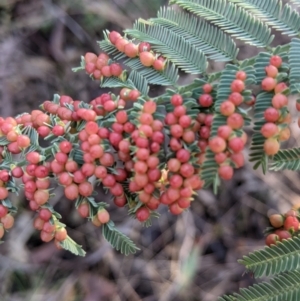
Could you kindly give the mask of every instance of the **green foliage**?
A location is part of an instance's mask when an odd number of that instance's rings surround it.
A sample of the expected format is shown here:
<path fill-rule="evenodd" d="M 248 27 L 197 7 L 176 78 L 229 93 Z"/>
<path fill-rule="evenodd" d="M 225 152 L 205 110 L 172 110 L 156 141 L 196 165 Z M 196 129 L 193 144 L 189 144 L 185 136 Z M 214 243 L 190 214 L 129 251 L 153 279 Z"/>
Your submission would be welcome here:
<path fill-rule="evenodd" d="M 85 256 L 86 252 L 84 251 L 80 245 L 79 245 L 68 236 L 66 239 L 61 242 L 60 243 L 61 247 L 64 249 L 69 251 L 75 255 L 81 256 Z"/>
<path fill-rule="evenodd" d="M 300 149 L 298 148 L 292 148 L 294 149 L 289 149 L 281 150 L 274 156 L 273 161 L 270 166 L 271 171 L 272 170 L 277 171 L 285 169 L 292 170 L 296 171 L 300 169 Z"/>
<path fill-rule="evenodd" d="M 299 251 L 300 247 L 300 237 L 295 237 L 292 239 L 284 240 L 270 247 L 266 247 L 262 249 L 249 254 L 248 256 L 244 256 L 242 260 L 238 261 L 242 264 L 249 270 L 254 273 L 255 277 L 269 276 L 278 274 L 282 272 L 288 271 L 292 271 L 299 267 L 300 261 L 300 255 Z"/>
<path fill-rule="evenodd" d="M 161 8 L 157 15 L 157 18 L 150 19 L 151 22 L 159 24 L 169 29 L 173 32 L 179 35 L 196 47 L 202 50 L 204 54 L 208 56 L 208 58 L 217 61 L 228 61 L 236 59 L 238 52 L 236 45 L 232 39 L 217 28 L 204 21 L 183 11 L 178 11 L 172 8 Z"/>
<path fill-rule="evenodd" d="M 134 244 L 132 240 L 131 240 L 117 229 L 115 227 L 114 223 L 110 220 L 109 223 L 102 225 L 102 231 L 103 235 L 108 242 L 118 251 L 119 251 L 123 254 L 127 255 L 136 253 L 136 251 L 140 249 Z"/>
<path fill-rule="evenodd" d="M 253 286 L 249 288 L 244 288 L 240 290 L 240 294 L 234 294 L 234 296 L 224 296 L 218 299 L 220 301 L 281 301 L 285 300 L 292 301 L 298 301 L 300 298 L 300 271 L 297 270 L 292 272 L 287 273 L 283 273 L 277 276 L 270 280 L 270 283 L 264 282 Z"/>
<path fill-rule="evenodd" d="M 266 47 L 272 42 L 273 36 L 271 36 L 270 30 L 266 24 L 252 16 L 252 15 L 245 10 L 231 3 L 229 3 L 223 0 L 217 0 L 213 1 L 209 0 L 173 0 L 169 3 L 177 4 L 181 7 L 205 19 L 218 26 L 233 37 L 242 40 L 247 43 L 259 47 Z"/>
<path fill-rule="evenodd" d="M 282 33 L 291 36 L 295 36 L 299 34 L 300 24 L 300 17 L 299 13 L 295 10 L 288 4 L 283 5 L 282 0 L 267 0 L 263 1 L 259 0 L 228 0 L 242 7 L 251 13 L 271 26 L 277 30 L 282 31 Z"/>
<path fill-rule="evenodd" d="M 290 67 L 289 80 L 291 85 L 290 89 L 292 93 L 296 94 L 300 92 L 300 80 L 299 76 L 300 72 L 300 62 L 299 58 L 300 48 L 300 39 L 293 38 L 291 42 L 291 47 L 289 53 L 289 63 Z"/>

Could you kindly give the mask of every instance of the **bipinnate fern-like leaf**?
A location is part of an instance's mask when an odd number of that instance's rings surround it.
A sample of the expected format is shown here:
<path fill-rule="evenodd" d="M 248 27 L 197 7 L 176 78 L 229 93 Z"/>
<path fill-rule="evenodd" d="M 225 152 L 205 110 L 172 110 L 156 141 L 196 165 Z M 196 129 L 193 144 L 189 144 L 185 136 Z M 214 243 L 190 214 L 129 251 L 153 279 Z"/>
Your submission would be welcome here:
<path fill-rule="evenodd" d="M 300 168 L 300 148 L 292 148 L 294 149 L 289 149 L 281 150 L 273 157 L 273 161 L 270 166 L 270 169 L 276 171 L 287 169 L 290 170 L 298 171 Z"/>
<path fill-rule="evenodd" d="M 218 26 L 223 30 L 231 35 L 231 36 L 244 41 L 244 42 L 257 47 L 266 47 L 272 42 L 273 38 L 270 30 L 266 24 L 259 20 L 242 8 L 235 5 L 224 0 L 171 0 L 170 4 L 177 4 L 181 7 L 205 19 Z"/>
<path fill-rule="evenodd" d="M 282 1 L 280 0 L 229 0 L 237 5 L 242 7 L 263 21 L 270 26 L 283 33 L 290 36 L 295 36 L 299 34 L 300 26 L 300 17 L 299 13 L 288 4 L 283 5 Z"/>
<path fill-rule="evenodd" d="M 296 271 L 282 273 L 282 274 L 277 276 L 270 280 L 270 283 L 266 282 L 261 283 L 253 285 L 252 287 L 240 289 L 240 294 L 235 294 L 232 296 L 224 296 L 217 299 L 220 301 L 296 301 L 300 300 L 300 270 L 294 270 Z"/>
<path fill-rule="evenodd" d="M 281 242 L 279 242 L 275 245 L 271 245 L 271 247 L 266 246 L 265 248 L 254 252 L 249 254 L 248 256 L 244 256 L 243 259 L 239 260 L 239 263 L 243 264 L 249 271 L 253 272 L 256 277 L 269 276 L 275 275 L 287 271 L 292 271 L 300 268 L 300 237 L 294 237 L 291 239 L 284 240 Z"/>
<path fill-rule="evenodd" d="M 164 56 L 175 64 L 184 71 L 188 73 L 195 74 L 200 74 L 206 71 L 207 65 L 207 61 L 204 53 L 182 37 L 172 31 L 157 24 L 150 25 L 146 25 L 140 21 L 136 21 L 132 29 L 125 30 L 126 33 L 135 38 L 141 41 L 146 41 L 150 43 L 152 48 L 153 49 Z"/>
<path fill-rule="evenodd" d="M 296 38 L 293 38 L 291 42 L 291 46 L 289 52 L 289 56 L 290 74 L 289 72 L 290 89 L 291 93 L 295 93 L 296 94 L 300 92 L 300 61 L 299 57 L 300 51 L 300 39 Z"/>
<path fill-rule="evenodd" d="M 99 42 L 98 43 L 101 49 L 107 53 L 114 60 L 118 61 L 122 60 L 122 63 L 127 66 L 133 70 L 135 70 L 148 81 L 149 84 L 158 84 L 164 86 L 172 85 L 176 85 L 177 81 L 179 77 L 178 70 L 174 64 L 168 61 L 165 68 L 162 72 L 157 71 L 151 67 L 147 67 L 143 66 L 138 58 L 129 58 L 124 54 L 118 51 L 112 43 L 109 40 L 105 32 L 105 39 Z"/>
<path fill-rule="evenodd" d="M 201 49 L 201 51 L 211 59 L 217 61 L 227 61 L 234 60 L 238 54 L 238 50 L 235 43 L 230 36 L 227 35 L 217 28 L 202 20 L 183 11 L 179 11 L 169 7 L 162 7 L 157 14 L 157 18 L 150 19 L 151 22 L 158 24 L 167 28 L 179 35 L 197 48 Z"/>
<path fill-rule="evenodd" d="M 102 227 L 102 233 L 105 238 L 116 250 L 121 252 L 123 254 L 127 255 L 136 253 L 136 251 L 140 249 L 135 245 L 133 241 L 124 234 L 122 233 L 117 229 L 115 227 L 114 223 L 110 220 L 107 224 L 103 224 Z"/>

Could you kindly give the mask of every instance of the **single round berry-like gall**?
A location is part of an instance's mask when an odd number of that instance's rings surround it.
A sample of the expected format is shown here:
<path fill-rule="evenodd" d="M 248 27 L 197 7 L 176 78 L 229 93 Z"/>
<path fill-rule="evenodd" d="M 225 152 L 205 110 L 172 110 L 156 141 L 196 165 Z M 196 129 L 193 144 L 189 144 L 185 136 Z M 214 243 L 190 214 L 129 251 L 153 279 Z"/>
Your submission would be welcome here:
<path fill-rule="evenodd" d="M 207 83 L 208 84 L 204 84 L 202 87 L 204 93 L 208 94 L 212 92 L 213 88 L 213 86 L 211 84 Z"/>
<path fill-rule="evenodd" d="M 281 67 L 282 63 L 282 59 L 281 57 L 277 55 L 273 55 L 270 59 L 270 64 L 278 68 Z"/>
<path fill-rule="evenodd" d="M 218 172 L 219 176 L 223 179 L 226 180 L 230 180 L 233 176 L 233 168 L 231 166 L 227 165 L 223 165 L 219 167 Z"/>
<path fill-rule="evenodd" d="M 238 79 L 235 79 L 231 84 L 231 91 L 233 92 L 237 92 L 241 93 L 245 88 L 245 84 L 242 80 Z"/>
<path fill-rule="evenodd" d="M 137 45 L 133 43 L 129 43 L 125 45 L 124 50 L 124 51 L 126 55 L 127 56 L 131 58 L 133 58 L 137 56 L 138 54 L 138 45 Z"/>
<path fill-rule="evenodd" d="M 221 164 L 225 162 L 227 158 L 228 157 L 226 153 L 222 152 L 215 154 L 214 158 L 216 162 L 216 163 Z"/>
<path fill-rule="evenodd" d="M 106 65 L 108 66 L 104 66 L 101 68 L 101 72 L 103 76 L 107 77 L 111 77 L 112 75 L 110 66 Z"/>
<path fill-rule="evenodd" d="M 268 77 L 276 78 L 277 74 L 278 74 L 278 70 L 277 67 L 273 66 L 275 65 L 270 65 L 266 67 L 265 66 L 265 70 Z"/>
<path fill-rule="evenodd" d="M 90 213 L 90 209 L 88 203 L 86 202 L 84 202 L 80 204 L 77 209 L 79 214 L 81 217 L 86 218 L 88 217 Z"/>
<path fill-rule="evenodd" d="M 223 152 L 226 148 L 226 141 L 222 138 L 217 136 L 212 138 L 209 141 L 209 146 L 214 153 L 219 153 Z"/>
<path fill-rule="evenodd" d="M 244 124 L 244 120 L 241 114 L 238 113 L 234 113 L 228 117 L 227 120 L 227 125 L 229 126 L 233 129 L 238 129 L 242 128 Z"/>
<path fill-rule="evenodd" d="M 233 114 L 235 111 L 235 105 L 230 101 L 225 101 L 221 104 L 220 109 L 220 113 L 225 116 L 229 116 Z"/>
<path fill-rule="evenodd" d="M 113 31 L 109 33 L 109 39 L 112 44 L 115 44 L 118 39 L 121 38 L 121 34 L 115 31 Z"/>
<path fill-rule="evenodd" d="M 275 155 L 279 150 L 280 149 L 280 145 L 277 139 L 272 138 L 268 138 L 264 143 L 264 149 L 265 153 L 269 156 Z"/>
<path fill-rule="evenodd" d="M 41 231 L 42 230 L 45 223 L 45 221 L 39 217 L 36 217 L 33 224 L 34 228 Z"/>
<path fill-rule="evenodd" d="M 228 143 L 228 147 L 235 153 L 238 153 L 242 151 L 244 147 L 244 143 L 242 139 L 239 137 L 235 137 L 231 139 L 230 139 Z"/>
<path fill-rule="evenodd" d="M 3 200 L 7 198 L 8 196 L 8 191 L 6 187 L 0 187 L 0 200 Z"/>
<path fill-rule="evenodd" d="M 190 155 L 191 155 L 189 151 L 185 149 L 181 149 L 176 152 L 176 157 L 181 163 L 185 163 L 189 161 L 190 157 Z"/>
<path fill-rule="evenodd" d="M 230 158 L 232 162 L 235 166 L 235 168 L 239 168 L 243 166 L 244 166 L 245 162 L 245 158 L 243 153 L 241 152 L 239 153 L 235 153 L 230 155 Z"/>
<path fill-rule="evenodd" d="M 299 222 L 297 218 L 298 217 L 288 216 L 287 216 L 284 222 L 284 229 L 288 230 L 297 231 L 299 228 Z"/>
<path fill-rule="evenodd" d="M 280 214 L 274 214 L 269 217 L 269 220 L 271 224 L 274 228 L 279 228 L 283 226 L 284 222 L 284 217 Z"/>
<path fill-rule="evenodd" d="M 114 198 L 114 203 L 116 206 L 121 208 L 125 206 L 127 201 L 126 202 L 126 198 L 123 196 L 119 197 Z"/>
<path fill-rule="evenodd" d="M 267 236 L 265 241 L 266 245 L 270 247 L 272 245 L 276 245 L 276 244 L 279 240 L 279 236 L 277 234 L 273 233 L 271 234 L 270 234 Z"/>
<path fill-rule="evenodd" d="M 24 172 L 22 168 L 18 166 L 14 168 L 13 168 L 11 172 L 12 176 L 16 178 L 21 178 L 23 176 Z"/>
<path fill-rule="evenodd" d="M 276 85 L 274 90 L 275 94 L 280 93 L 281 93 L 289 87 L 285 84 L 287 83 L 281 82 Z"/>
<path fill-rule="evenodd" d="M 78 185 L 74 184 L 72 184 L 70 185 L 65 187 L 64 192 L 65 196 L 70 200 L 74 200 L 79 196 L 79 192 Z"/>
<path fill-rule="evenodd" d="M 114 63 L 109 66 L 111 75 L 117 77 L 119 77 L 122 73 L 123 70 L 121 66 L 119 65 L 121 64 Z"/>
<path fill-rule="evenodd" d="M 117 39 L 117 41 L 115 43 L 116 48 L 121 52 L 125 53 L 123 52 L 125 52 L 125 47 L 129 42 L 129 41 L 121 37 L 122 38 Z M 101 70 L 102 72 L 102 69 Z"/>
<path fill-rule="evenodd" d="M 147 67 L 149 67 L 153 65 L 155 59 L 154 55 L 150 52 L 146 51 L 140 53 L 140 60 L 142 64 L 143 65 Z"/>
<path fill-rule="evenodd" d="M 142 42 L 138 45 L 138 49 L 140 53 L 143 52 L 147 51 L 148 53 L 151 49 L 151 45 L 147 42 Z"/>
<path fill-rule="evenodd" d="M 167 163 L 168 170 L 172 172 L 177 172 L 179 171 L 181 166 L 181 162 L 177 159 L 175 158 L 171 158 Z"/>
<path fill-rule="evenodd" d="M 99 210 L 97 214 L 97 216 L 99 220 L 102 224 L 107 224 L 105 223 L 109 222 L 110 218 L 110 216 L 107 210 L 103 208 Z"/>
<path fill-rule="evenodd" d="M 55 239 L 60 242 L 61 241 L 65 240 L 67 237 L 67 232 L 65 228 L 61 228 L 55 231 Z"/>
<path fill-rule="evenodd" d="M 153 63 L 153 68 L 158 71 L 163 71 L 165 68 L 165 62 L 161 61 L 163 60 L 155 59 Z"/>
<path fill-rule="evenodd" d="M 217 133 L 218 136 L 226 140 L 229 138 L 232 132 L 232 128 L 230 126 L 226 125 L 223 125 L 219 127 Z"/>
<path fill-rule="evenodd" d="M 271 122 L 268 122 L 263 125 L 261 129 L 261 133 L 265 138 L 269 138 L 274 137 L 279 134 L 279 130 L 277 125 Z"/>
<path fill-rule="evenodd" d="M 144 221 L 148 220 L 148 219 L 150 216 L 150 210 L 146 207 L 143 207 L 139 208 L 136 212 L 136 217 L 140 222 L 144 222 Z"/>
<path fill-rule="evenodd" d="M 85 68 L 85 69 L 88 75 L 89 74 L 93 74 L 93 73 L 96 69 L 96 65 L 93 63 L 86 63 Z"/>
<path fill-rule="evenodd" d="M 231 102 L 236 106 L 238 106 L 242 103 L 244 98 L 243 98 L 242 94 L 241 94 L 238 92 L 233 92 L 229 95 L 228 100 Z"/>
<path fill-rule="evenodd" d="M 183 99 L 181 95 L 179 94 L 174 94 L 171 98 L 171 102 L 173 106 L 179 106 L 183 104 Z"/>
<path fill-rule="evenodd" d="M 9 214 L 5 215 L 5 216 L 1 218 L 1 223 L 2 223 L 4 228 L 7 230 L 13 227 L 14 223 L 14 217 L 10 214 Z"/>
<path fill-rule="evenodd" d="M 95 63 L 97 59 L 97 55 L 93 53 L 89 52 L 87 52 L 84 57 L 86 63 Z"/>
<path fill-rule="evenodd" d="M 178 215 L 180 214 L 185 210 L 179 206 L 178 202 L 176 202 L 172 204 L 169 206 L 170 212 L 174 215 Z"/>
<path fill-rule="evenodd" d="M 285 105 L 286 107 L 288 103 L 288 99 L 285 95 L 278 93 L 279 94 L 275 94 L 272 99 L 272 106 L 276 109 L 280 109 L 284 107 Z"/>
<path fill-rule="evenodd" d="M 1 204 L 0 205 L 0 218 L 1 218 L 7 215 L 8 213 L 8 208 L 4 206 Z"/>
<path fill-rule="evenodd" d="M 203 94 L 199 97 L 199 101 L 198 99 L 200 105 L 203 107 L 210 107 L 213 103 L 213 99 L 211 95 L 209 94 Z"/>
<path fill-rule="evenodd" d="M 291 132 L 289 128 L 287 127 L 285 128 L 283 128 L 279 133 L 279 135 L 278 140 L 281 141 L 285 141 L 289 139 L 291 135 Z"/>
<path fill-rule="evenodd" d="M 274 78 L 270 77 L 265 77 L 267 78 L 264 78 L 261 84 L 261 86 L 264 91 L 268 91 L 269 92 L 273 90 L 274 90 L 275 86 L 276 86 L 277 82 Z"/>
<path fill-rule="evenodd" d="M 274 122 L 278 121 L 278 120 L 280 116 L 280 114 L 278 110 L 272 107 L 268 108 L 267 108 L 264 113 L 264 117 L 267 122 Z"/>
<path fill-rule="evenodd" d="M 245 71 L 238 71 L 236 74 L 236 79 L 243 81 L 245 81 L 247 77 L 247 75 Z"/>

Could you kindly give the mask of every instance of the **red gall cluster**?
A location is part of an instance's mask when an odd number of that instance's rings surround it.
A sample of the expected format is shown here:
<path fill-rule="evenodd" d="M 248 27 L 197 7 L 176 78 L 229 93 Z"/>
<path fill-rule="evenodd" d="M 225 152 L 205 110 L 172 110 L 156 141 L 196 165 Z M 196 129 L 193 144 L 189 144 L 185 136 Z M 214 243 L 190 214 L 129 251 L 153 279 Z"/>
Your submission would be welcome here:
<path fill-rule="evenodd" d="M 285 239 L 288 239 L 295 235 L 299 234 L 299 225 L 300 227 L 299 218 L 299 212 L 295 210 L 289 210 L 289 211 L 284 214 L 285 215 L 278 214 L 274 214 L 269 217 L 269 219 L 270 223 L 273 228 L 273 233 L 268 234 L 265 241 L 266 245 L 270 246 L 277 243 L 279 241 L 281 241 Z"/>
<path fill-rule="evenodd" d="M 215 161 L 219 164 L 218 173 L 221 178 L 227 180 L 231 179 L 233 175 L 233 168 L 241 168 L 244 164 L 244 156 L 243 151 L 248 137 L 242 128 L 244 124 L 244 118 L 237 110 L 239 106 L 243 103 L 244 99 L 242 94 L 245 89 L 245 81 L 248 75 L 243 71 L 237 71 L 234 79 L 231 84 L 231 92 L 228 97 L 228 99 L 222 102 L 219 110 L 221 115 L 226 116 L 226 124 L 219 127 L 217 131 L 217 136 L 213 137 L 209 140 L 209 146 L 212 152 L 215 153 Z"/>
<path fill-rule="evenodd" d="M 288 88 L 284 82 L 278 82 L 277 77 L 279 73 L 282 64 L 282 60 L 280 56 L 275 55 L 270 58 L 270 64 L 265 68 L 266 76 L 262 81 L 261 86 L 263 90 L 269 92 L 274 93 L 274 96 L 272 98 L 272 106 L 266 109 L 264 113 L 264 118 L 266 122 L 261 129 L 261 133 L 266 139 L 264 143 L 264 150 L 266 154 L 270 156 L 275 155 L 279 151 L 280 147 L 280 143 L 289 139 L 290 135 L 290 131 L 288 126 L 291 121 L 291 116 L 289 112 L 287 107 L 288 103 L 288 97 L 284 94 L 284 90 Z"/>
<path fill-rule="evenodd" d="M 199 123 L 192 120 L 190 115 L 181 95 L 176 94 L 171 97 L 171 111 L 166 114 L 165 121 L 166 127 L 170 134 L 169 148 L 172 152 L 172 157 L 167 162 L 168 181 L 164 191 L 160 199 L 162 203 L 169 206 L 170 212 L 176 215 L 182 213 L 185 209 L 189 207 L 193 197 L 194 191 L 202 188 L 204 184 L 199 175 L 200 173 L 198 161 L 199 159 L 199 150 L 197 146 L 197 140 L 196 133 L 199 128 Z M 192 151 L 192 145 L 196 145 L 197 151 L 198 152 Z"/>
<path fill-rule="evenodd" d="M 125 53 L 126 57 L 133 58 L 139 57 L 140 61 L 142 65 L 148 67 L 152 67 L 158 71 L 163 71 L 165 67 L 165 58 L 159 55 L 157 55 L 151 51 L 151 45 L 146 42 L 142 42 L 138 44 L 131 42 L 125 38 L 121 36 L 121 34 L 115 31 L 111 31 L 109 35 L 109 40 L 120 52 Z"/>
<path fill-rule="evenodd" d="M 202 86 L 203 94 L 199 96 L 198 101 L 200 108 L 206 109 L 206 112 L 202 112 L 197 115 L 197 119 L 194 125 L 194 129 L 199 135 L 198 146 L 200 151 L 199 154 L 199 158 L 198 163 L 200 164 L 204 162 L 205 156 L 205 151 L 208 144 L 209 139 L 211 132 L 211 128 L 213 119 L 213 115 L 209 110 L 213 105 L 213 98 L 211 94 L 213 88 L 211 84 L 205 84 Z"/>
<path fill-rule="evenodd" d="M 12 155 L 26 152 L 25 162 L 21 167 L 10 164 L 8 168 L 0 171 L 0 195 L 1 205 L 4 209 L 1 219 L 2 224 L 2 230 L 11 227 L 13 220 L 9 207 L 3 201 L 7 199 L 9 190 L 15 192 L 10 187 L 12 178 L 21 178 L 23 183 L 26 197 L 32 210 L 40 213 L 35 224 L 37 229 L 41 230 L 41 240 L 48 241 L 55 239 L 56 245 L 68 234 L 57 222 L 55 215 L 47 208 L 50 197 L 50 177 L 55 177 L 60 185 L 64 186 L 65 196 L 72 201 L 80 197 L 87 198 L 91 196 L 94 190 L 93 185 L 89 180 L 91 176 L 95 176 L 97 180 L 110 190 L 111 194 L 119 196 L 123 194 L 123 186 L 118 183 L 125 180 L 127 176 L 124 168 L 114 170 L 115 174 L 111 174 L 108 169 L 115 164 L 115 159 L 110 150 L 105 145 L 105 141 L 117 146 L 116 140 L 121 138 L 116 136 L 118 129 L 113 123 L 111 132 L 105 127 L 101 127 L 96 123 L 97 118 L 105 116 L 118 108 L 125 106 L 125 101 L 119 98 L 113 99 L 112 95 L 104 94 L 85 105 L 79 101 L 75 101 L 69 96 L 61 96 L 58 102 L 45 101 L 41 107 L 46 111 L 34 110 L 29 114 L 27 113 L 15 118 L 9 117 L 5 119 L 0 118 L 0 134 L 2 138 L 6 138 L 6 148 Z M 37 151 L 28 151 L 31 145 L 30 134 L 30 128 L 34 128 L 40 138 L 59 139 L 59 143 L 51 147 L 51 157 L 45 158 L 43 149 L 38 147 Z M 109 222 L 109 214 L 105 209 L 101 207 L 93 219 L 93 223 L 98 225 Z M 88 203 L 83 201 L 78 208 L 80 215 L 86 217 L 90 216 Z M 70 153 L 75 149 L 81 149 L 81 162 Z M 76 128 L 80 122 L 84 122 L 84 129 L 80 131 Z M 72 143 L 64 138 L 73 136 L 78 137 Z M 6 160 L 4 150 L 1 146 L 1 161 Z M 133 131 L 134 127 L 131 123 L 129 131 Z"/>
<path fill-rule="evenodd" d="M 9 181 L 10 177 L 9 172 L 6 170 L 1 170 L 0 173 L 0 239 L 4 236 L 5 232 L 5 230 L 8 230 L 13 227 L 14 223 L 14 218 L 11 214 L 9 208 L 5 207 L 3 201 L 8 198 L 8 193 L 9 193 L 6 187 Z"/>
<path fill-rule="evenodd" d="M 164 141 L 164 135 L 162 131 L 164 126 L 160 120 L 156 119 L 154 115 L 157 109 L 156 102 L 149 100 L 143 104 L 141 110 L 136 114 L 138 120 L 136 129 L 131 133 L 129 141 L 127 139 L 128 149 L 132 151 L 132 159 L 125 164 L 132 164 L 131 173 L 131 178 L 129 184 L 129 192 L 137 194 L 137 199 L 143 204 L 135 213 L 138 220 L 142 222 L 146 221 L 149 217 L 151 212 L 150 210 L 155 210 L 159 207 L 160 203 L 159 197 L 155 196 L 154 192 L 159 186 L 159 182 L 162 176 L 162 173 L 159 167 L 160 163 L 159 155 Z"/>
<path fill-rule="evenodd" d="M 84 57 L 85 61 L 85 68 L 86 72 L 90 75 L 92 75 L 95 80 L 99 80 L 103 78 L 103 77 L 107 77 L 108 78 L 113 76 L 116 77 L 120 77 L 123 71 L 123 70 L 120 64 L 116 63 L 110 63 L 109 57 L 105 53 L 101 53 L 97 56 L 96 54 L 89 52 L 87 53 L 86 53 Z"/>

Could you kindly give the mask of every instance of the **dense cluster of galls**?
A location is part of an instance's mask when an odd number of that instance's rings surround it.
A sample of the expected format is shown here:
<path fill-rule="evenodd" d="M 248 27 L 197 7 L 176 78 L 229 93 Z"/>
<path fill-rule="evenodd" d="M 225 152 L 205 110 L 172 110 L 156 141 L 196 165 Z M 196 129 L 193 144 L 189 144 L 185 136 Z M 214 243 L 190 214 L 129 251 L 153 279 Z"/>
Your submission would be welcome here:
<path fill-rule="evenodd" d="M 269 246 L 274 245 L 278 242 L 287 239 L 291 238 L 296 235 L 299 234 L 300 226 L 299 220 L 300 216 L 299 217 L 299 212 L 300 211 L 291 209 L 292 210 L 287 211 L 284 215 L 278 214 L 273 214 L 269 216 L 269 220 L 271 225 L 273 228 L 266 237 L 265 243 Z"/>
<path fill-rule="evenodd" d="M 129 58 L 138 58 L 143 66 L 148 67 L 152 67 L 156 70 L 160 72 L 164 70 L 166 62 L 166 59 L 162 56 L 153 52 L 151 49 L 151 45 L 147 42 L 142 42 L 137 44 L 121 36 L 121 34 L 115 31 L 111 31 L 109 35 L 109 39 L 112 45 L 122 53 L 123 53 Z M 85 69 L 88 74 L 92 75 L 94 79 L 98 80 L 104 78 L 102 77 L 108 78 L 113 76 L 117 77 L 121 77 L 123 70 L 121 65 L 110 60 L 108 56 L 104 53 L 97 55 L 93 53 L 87 53 L 84 58 L 85 60 Z"/>
<path fill-rule="evenodd" d="M 231 84 L 230 88 L 231 92 L 226 100 L 225 100 L 220 104 L 219 113 L 226 118 L 226 123 L 218 128 L 216 136 L 210 138 L 208 142 L 210 148 L 213 153 L 215 153 L 215 162 L 219 165 L 218 172 L 220 178 L 227 180 L 231 179 L 233 175 L 233 168 L 241 168 L 244 164 L 244 156 L 243 151 L 248 137 L 242 128 L 244 124 L 244 118 L 238 111 L 239 106 L 244 103 L 244 98 L 242 94 L 245 89 L 245 81 L 248 75 L 243 71 L 237 71 L 234 79 Z M 212 104 L 212 99 L 209 94 L 203 94 L 199 99 L 199 104 L 204 107 Z M 210 90 L 208 86 L 204 87 L 208 92 Z M 254 103 L 254 99 L 248 104 L 252 105 Z M 200 136 L 204 137 L 202 135 L 200 130 Z M 209 137 L 209 132 L 206 137 Z"/>
<path fill-rule="evenodd" d="M 142 222 L 146 222 L 160 205 L 166 205 L 173 214 L 179 214 L 189 207 L 197 190 L 202 188 L 205 184 L 201 177 L 201 166 L 205 160 L 206 151 L 210 149 L 214 154 L 220 178 L 227 180 L 232 178 L 234 168 L 241 168 L 244 164 L 243 150 L 248 139 L 243 129 L 244 119 L 239 108 L 242 104 L 252 105 L 255 101 L 254 97 L 246 103 L 244 96 L 246 75 L 245 71 L 237 71 L 230 87 L 230 93 L 217 109 L 214 107 L 215 87 L 210 83 L 203 84 L 198 102 L 189 107 L 182 95 L 171 93 L 166 104 L 164 115 L 159 114 L 159 106 L 154 100 L 142 96 L 138 90 L 125 88 L 121 89 L 118 96 L 108 93 L 100 95 L 87 104 L 65 95 L 53 101 L 45 101 L 39 110 L 33 110 L 30 114 L 26 113 L 15 118 L 0 119 L 2 166 L 0 172 L 0 238 L 4 236 L 4 231 L 13 227 L 13 207 L 8 200 L 9 191 L 16 192 L 15 178 L 21 180 L 30 209 L 39 213 L 34 222 L 35 228 L 41 231 L 41 239 L 46 242 L 53 240 L 59 249 L 67 236 L 65 226 L 59 222 L 60 215 L 55 212 L 49 202 L 54 183 L 63 186 L 65 197 L 72 201 L 76 201 L 76 207 L 80 216 L 90 219 L 96 227 L 109 222 L 110 217 L 105 204 L 94 202 L 94 191 L 95 185 L 101 184 L 104 190 L 111 194 L 114 204 L 119 207 L 127 206 L 129 213 Z M 290 132 L 286 126 L 289 116 L 286 109 L 287 99 L 281 92 L 286 89 L 285 83 L 276 83 L 276 76 L 281 64 L 281 57 L 273 56 L 266 70 L 267 76 L 262 83 L 262 89 L 266 91 L 274 91 L 271 108 L 267 109 L 264 116 L 267 122 L 261 129 L 262 134 L 266 139 L 264 147 L 266 153 L 273 156 L 278 150 L 277 143 L 286 139 Z M 136 44 L 126 39 L 116 32 L 110 32 L 109 37 L 111 44 L 130 58 L 138 57 L 144 67 L 152 67 L 158 71 L 164 71 L 165 59 L 151 50 L 151 44 L 144 42 Z M 97 81 L 107 77 L 122 77 L 123 69 L 118 63 L 113 63 L 105 53 L 98 54 L 86 53 L 84 59 L 86 72 Z M 224 116 L 227 122 L 219 127 L 215 136 L 211 137 L 211 128 L 215 113 Z M 33 137 L 30 129 L 34 129 L 40 141 L 44 139 L 49 144 L 45 149 L 38 144 L 32 149 Z M 22 157 L 12 158 L 16 161 L 8 161 L 7 153 Z"/>
<path fill-rule="evenodd" d="M 291 116 L 287 107 L 288 105 L 288 98 L 285 93 L 288 87 L 283 81 L 278 81 L 277 77 L 279 74 L 282 63 L 282 57 L 275 55 L 270 58 L 270 64 L 265 67 L 266 76 L 263 80 L 261 84 L 262 90 L 269 92 L 274 94 L 272 98 L 272 106 L 266 109 L 264 113 L 264 118 L 266 122 L 261 129 L 261 133 L 266 139 L 264 143 L 264 150 L 267 155 L 271 156 L 277 154 L 280 148 L 280 143 L 289 139 L 290 135 L 290 131 L 288 126 L 291 121 Z M 297 111 L 300 107 L 297 103 Z"/>

